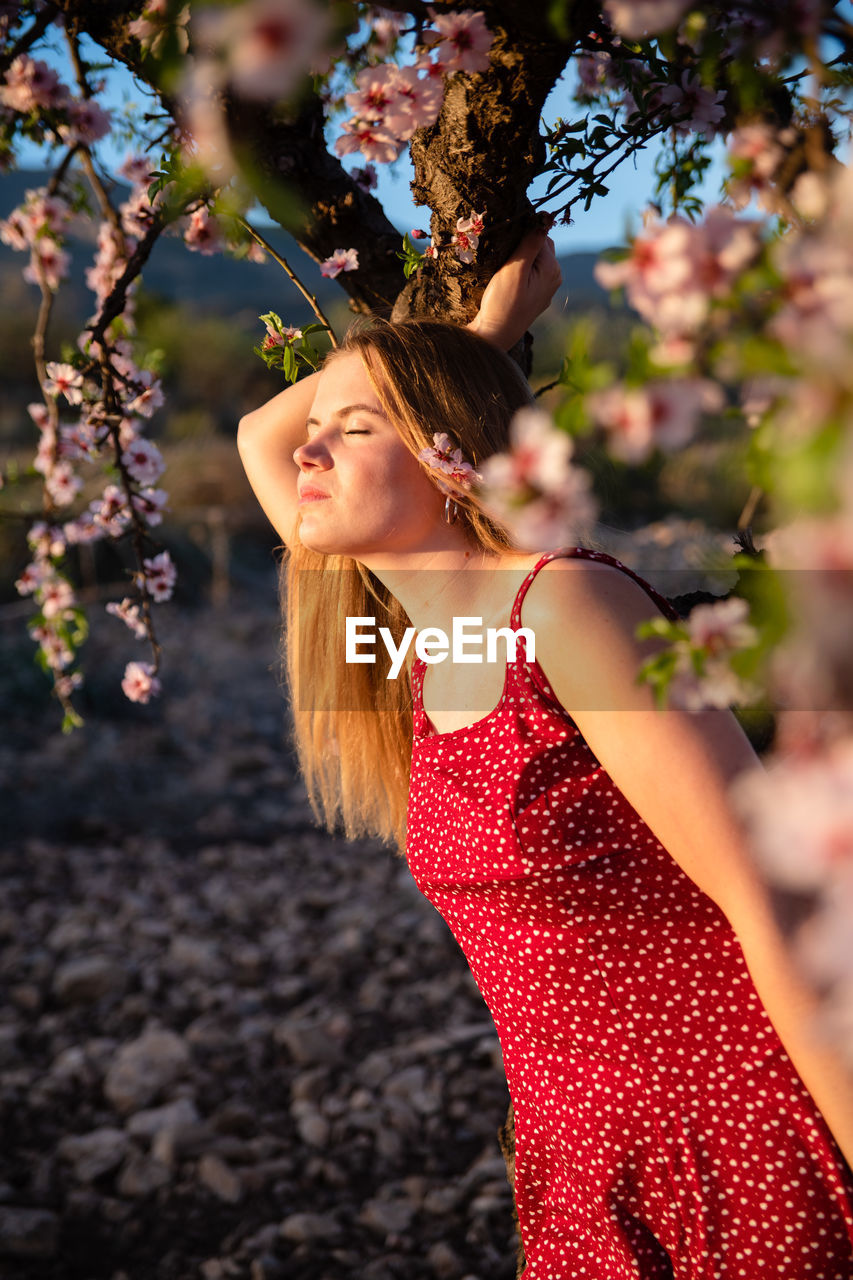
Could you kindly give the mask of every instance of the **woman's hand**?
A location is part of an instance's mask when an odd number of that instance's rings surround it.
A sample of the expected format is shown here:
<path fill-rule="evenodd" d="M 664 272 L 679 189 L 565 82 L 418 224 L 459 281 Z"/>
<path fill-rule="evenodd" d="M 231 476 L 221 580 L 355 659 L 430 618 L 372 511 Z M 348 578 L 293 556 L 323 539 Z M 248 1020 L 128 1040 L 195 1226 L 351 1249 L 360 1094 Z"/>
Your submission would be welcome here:
<path fill-rule="evenodd" d="M 545 229 L 535 229 L 526 235 L 513 253 L 490 280 L 483 294 L 478 314 L 466 327 L 506 350 L 519 341 L 529 326 L 547 307 L 562 281 L 562 274 L 557 260 L 553 241 Z"/>

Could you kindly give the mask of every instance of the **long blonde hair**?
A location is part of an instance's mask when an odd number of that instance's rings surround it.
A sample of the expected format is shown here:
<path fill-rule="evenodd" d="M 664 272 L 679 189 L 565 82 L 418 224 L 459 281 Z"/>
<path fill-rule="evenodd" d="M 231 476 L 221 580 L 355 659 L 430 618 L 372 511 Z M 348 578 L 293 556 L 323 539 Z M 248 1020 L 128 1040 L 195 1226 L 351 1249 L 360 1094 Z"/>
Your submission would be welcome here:
<path fill-rule="evenodd" d="M 391 660 L 381 644 L 376 646 L 374 664 L 345 662 L 345 618 L 367 615 L 388 628 L 398 646 L 410 621 L 401 604 L 372 572 L 352 557 L 316 553 L 300 544 L 297 527 L 282 560 L 280 584 L 284 622 L 282 658 L 292 717 L 292 739 L 315 818 L 331 833 L 342 823 L 346 837 L 374 836 L 404 852 L 413 728 L 410 648 L 397 679 L 386 679 Z M 340 354 L 359 353 L 381 406 L 413 455 L 433 444 L 433 432 L 445 432 L 475 467 L 491 454 L 509 450 L 509 425 L 516 409 L 534 402 L 530 387 L 510 357 L 469 330 L 446 322 L 420 319 L 393 324 L 380 320 L 354 325 L 326 362 Z M 460 489 L 456 498 L 460 528 L 474 549 L 522 557 L 530 553 L 517 547 L 507 530 L 486 515 L 473 495 Z"/>

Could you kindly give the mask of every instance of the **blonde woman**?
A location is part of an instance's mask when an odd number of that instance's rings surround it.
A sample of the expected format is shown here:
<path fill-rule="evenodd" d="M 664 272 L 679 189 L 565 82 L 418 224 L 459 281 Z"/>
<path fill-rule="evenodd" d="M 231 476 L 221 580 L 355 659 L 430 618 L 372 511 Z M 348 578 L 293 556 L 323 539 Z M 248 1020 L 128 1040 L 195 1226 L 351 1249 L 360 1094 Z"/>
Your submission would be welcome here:
<path fill-rule="evenodd" d="M 317 819 L 353 838 L 370 832 L 404 852 L 419 888 L 440 911 L 463 949 L 498 1030 L 515 1118 L 515 1194 L 528 1280 L 719 1279 L 850 1280 L 853 1273 L 853 1108 L 849 1075 L 839 1058 L 808 1035 L 813 1002 L 790 963 L 726 794 L 733 775 L 759 762 L 731 711 L 657 712 L 649 688 L 633 683 L 638 666 L 659 642 L 634 640 L 635 623 L 670 606 L 642 578 L 603 552 L 572 546 L 543 554 L 522 550 L 479 506 L 465 480 L 487 456 L 506 449 L 512 413 L 532 400 L 528 386 L 505 353 L 549 302 L 561 280 L 551 240 L 534 231 L 493 278 L 469 329 L 430 320 L 352 331 L 322 368 L 241 421 L 238 447 L 256 495 L 284 542 L 285 657 L 298 757 Z M 519 632 L 517 648 L 500 662 L 432 661 L 460 617 Z M 354 624 L 364 642 L 346 648 Z"/>

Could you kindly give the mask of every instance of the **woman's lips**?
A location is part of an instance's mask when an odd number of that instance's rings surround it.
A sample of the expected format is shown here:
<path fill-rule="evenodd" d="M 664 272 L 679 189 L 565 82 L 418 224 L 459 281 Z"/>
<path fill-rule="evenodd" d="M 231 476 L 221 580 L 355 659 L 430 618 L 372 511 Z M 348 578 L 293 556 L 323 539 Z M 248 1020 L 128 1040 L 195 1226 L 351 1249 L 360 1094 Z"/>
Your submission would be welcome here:
<path fill-rule="evenodd" d="M 318 491 L 307 490 L 300 496 L 298 505 L 305 503 L 322 500 L 328 498 L 329 495 L 321 493 Z"/>

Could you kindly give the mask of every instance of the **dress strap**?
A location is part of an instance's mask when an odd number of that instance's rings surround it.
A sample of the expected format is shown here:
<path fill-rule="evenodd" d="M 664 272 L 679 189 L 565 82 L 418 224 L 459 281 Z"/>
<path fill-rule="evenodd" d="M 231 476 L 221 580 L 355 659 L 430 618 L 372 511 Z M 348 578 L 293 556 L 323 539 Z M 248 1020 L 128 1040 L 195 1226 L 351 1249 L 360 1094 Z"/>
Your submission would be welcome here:
<path fill-rule="evenodd" d="M 636 572 L 608 553 L 576 546 L 558 548 L 543 554 L 522 583 L 514 602 L 511 617 L 511 628 L 516 629 L 521 626 L 520 613 L 524 598 L 533 580 L 541 568 L 552 559 L 570 557 L 589 559 L 606 563 L 625 572 L 644 588 L 665 615 L 672 621 L 680 621 L 680 616 L 671 603 Z"/>

